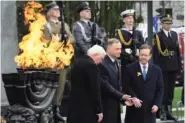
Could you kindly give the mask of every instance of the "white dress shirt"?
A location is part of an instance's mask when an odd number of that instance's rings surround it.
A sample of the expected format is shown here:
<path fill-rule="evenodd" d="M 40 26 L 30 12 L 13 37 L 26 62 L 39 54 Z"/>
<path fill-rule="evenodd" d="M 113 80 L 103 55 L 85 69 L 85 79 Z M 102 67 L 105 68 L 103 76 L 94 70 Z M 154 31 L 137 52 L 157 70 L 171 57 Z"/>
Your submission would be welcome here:
<path fill-rule="evenodd" d="M 147 67 L 145 68 L 146 74 L 148 71 L 148 63 L 145 65 L 143 65 L 143 64 L 139 62 L 142 72 L 143 72 L 143 66 Z"/>
<path fill-rule="evenodd" d="M 167 37 L 168 37 L 168 32 L 170 35 L 171 37 L 171 32 L 169 31 L 165 31 L 167 30 L 163 29 L 164 32 Z"/>

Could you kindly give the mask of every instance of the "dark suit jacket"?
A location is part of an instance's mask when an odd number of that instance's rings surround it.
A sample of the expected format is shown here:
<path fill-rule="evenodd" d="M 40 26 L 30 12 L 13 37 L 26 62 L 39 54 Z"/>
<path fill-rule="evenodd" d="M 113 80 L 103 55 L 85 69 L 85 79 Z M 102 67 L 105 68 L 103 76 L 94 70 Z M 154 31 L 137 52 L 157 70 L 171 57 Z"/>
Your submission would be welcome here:
<path fill-rule="evenodd" d="M 102 97 L 103 111 L 103 115 L 104 115 L 102 123 L 121 123 L 120 112 L 120 104 L 123 94 L 124 93 L 121 93 L 120 75 L 120 71 L 118 71 L 118 65 L 115 65 L 107 55 L 102 63 L 103 64 L 99 64 L 100 73 L 101 77 L 101 87 Z"/>
<path fill-rule="evenodd" d="M 92 59 L 88 56 L 85 56 L 77 60 L 72 69 L 71 74 L 71 91 L 70 95 L 68 119 L 68 123 L 97 123 L 97 114 L 102 112 L 101 98 L 100 87 L 100 83 L 99 78 L 100 80 L 99 70 L 97 66 Z"/>
<path fill-rule="evenodd" d="M 143 101 L 142 106 L 141 108 L 135 108 L 134 106 L 128 107 L 127 106 L 126 112 L 125 123 L 155 123 L 156 121 L 155 114 L 151 113 L 151 109 L 153 105 L 158 105 L 156 106 L 160 107 L 162 101 L 163 93 L 163 79 L 161 69 L 155 65 L 149 63 L 149 67 L 147 73 L 146 80 L 144 81 L 142 74 L 142 73 L 139 62 L 135 62 L 127 66 L 124 79 L 125 83 L 123 90 L 127 93 L 131 95 L 132 97 L 136 97 Z"/>
<path fill-rule="evenodd" d="M 181 67 L 181 62 L 179 46 L 177 33 L 173 31 L 170 31 L 171 35 L 171 38 L 168 38 L 165 34 L 163 30 L 161 30 L 161 31 L 157 33 L 158 37 L 159 35 L 160 44 L 163 52 L 166 48 L 170 51 L 174 51 L 174 56 L 172 57 L 166 56 L 162 56 L 159 51 L 157 45 L 156 40 L 156 33 L 154 36 L 153 54 L 153 60 L 154 64 L 158 65 L 162 70 L 163 71 L 180 71 Z"/>

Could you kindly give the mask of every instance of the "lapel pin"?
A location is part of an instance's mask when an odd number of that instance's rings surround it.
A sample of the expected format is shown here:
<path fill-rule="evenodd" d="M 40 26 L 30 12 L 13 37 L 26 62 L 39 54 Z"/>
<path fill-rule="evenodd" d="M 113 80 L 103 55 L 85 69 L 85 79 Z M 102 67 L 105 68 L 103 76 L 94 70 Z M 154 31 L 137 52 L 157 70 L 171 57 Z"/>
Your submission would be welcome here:
<path fill-rule="evenodd" d="M 141 72 L 137 72 L 137 76 L 141 76 Z"/>

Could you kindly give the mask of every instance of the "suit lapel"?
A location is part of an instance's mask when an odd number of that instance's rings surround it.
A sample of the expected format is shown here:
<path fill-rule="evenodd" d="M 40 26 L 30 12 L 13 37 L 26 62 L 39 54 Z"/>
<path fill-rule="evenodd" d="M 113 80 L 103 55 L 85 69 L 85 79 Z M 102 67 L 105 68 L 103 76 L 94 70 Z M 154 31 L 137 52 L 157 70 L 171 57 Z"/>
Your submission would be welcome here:
<path fill-rule="evenodd" d="M 150 78 L 152 69 L 152 66 L 149 62 L 148 69 L 145 82 L 148 82 L 149 78 Z"/>
<path fill-rule="evenodd" d="M 141 82 L 145 82 L 144 81 L 141 68 L 139 62 L 137 62 L 137 69 L 136 67 L 137 73 L 137 77 L 139 77 L 141 81 Z"/>
<path fill-rule="evenodd" d="M 110 70 L 111 68 L 113 72 L 117 75 L 118 73 L 115 67 L 115 65 L 109 57 L 110 56 L 106 56 L 105 59 L 108 63 L 107 65 L 110 65 Z"/>
<path fill-rule="evenodd" d="M 116 74 L 112 76 L 116 76 L 117 80 L 114 81 L 114 85 L 115 83 L 116 85 L 119 89 L 120 91 L 121 83 L 121 74 L 118 64 L 117 65 L 117 70 L 115 65 L 109 57 L 110 56 L 106 56 L 104 60 L 105 60 L 106 63 L 104 64 L 110 67 L 107 67 L 110 69 L 111 73 L 112 74 Z"/>

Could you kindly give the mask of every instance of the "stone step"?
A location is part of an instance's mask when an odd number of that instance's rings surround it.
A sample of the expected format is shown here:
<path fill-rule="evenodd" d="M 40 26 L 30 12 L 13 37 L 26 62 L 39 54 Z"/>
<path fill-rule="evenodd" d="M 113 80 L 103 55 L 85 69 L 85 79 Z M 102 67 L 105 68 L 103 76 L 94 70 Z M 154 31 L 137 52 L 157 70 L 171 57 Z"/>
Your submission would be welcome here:
<path fill-rule="evenodd" d="M 161 121 L 160 119 L 156 119 L 156 123 L 184 123 L 184 119 L 185 121 L 184 117 L 180 117 L 177 122 L 171 121 L 170 120 L 166 121 Z M 121 113 L 121 115 L 122 123 L 124 123 L 124 121 L 126 110 L 126 106 L 123 106 L 123 113 Z M 176 110 L 176 108 L 174 108 L 171 110 L 175 112 Z M 182 107 L 183 112 L 184 111 L 184 107 Z"/>
<path fill-rule="evenodd" d="M 168 121 L 170 120 L 166 121 L 160 121 L 160 119 L 156 119 L 158 120 L 155 122 L 160 123 L 184 123 L 184 119 L 179 119 L 177 122 L 173 121 Z"/>

